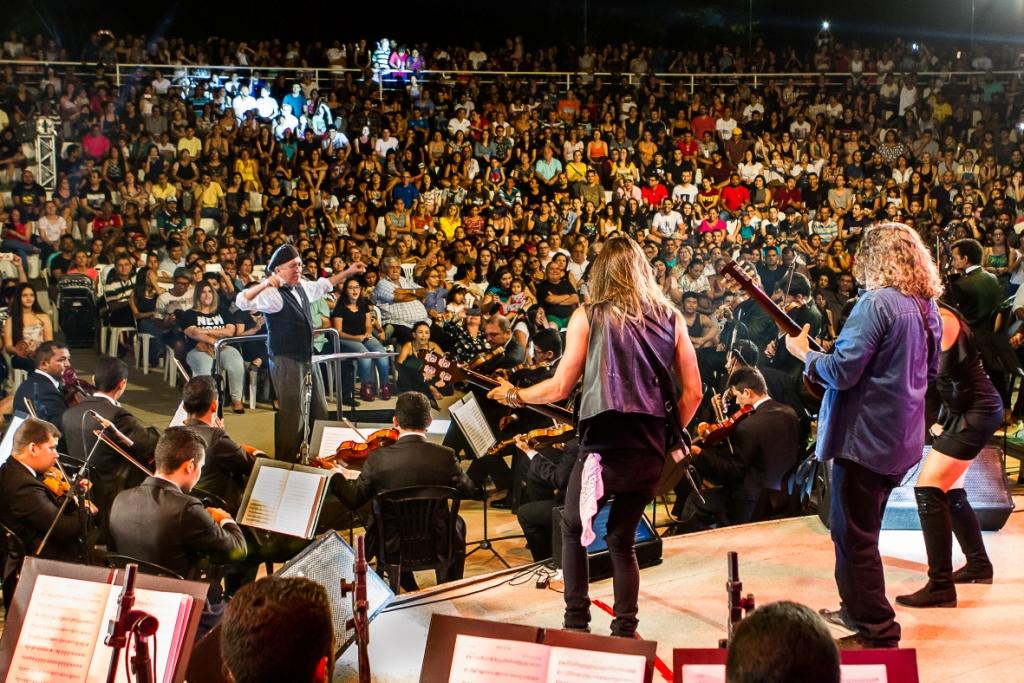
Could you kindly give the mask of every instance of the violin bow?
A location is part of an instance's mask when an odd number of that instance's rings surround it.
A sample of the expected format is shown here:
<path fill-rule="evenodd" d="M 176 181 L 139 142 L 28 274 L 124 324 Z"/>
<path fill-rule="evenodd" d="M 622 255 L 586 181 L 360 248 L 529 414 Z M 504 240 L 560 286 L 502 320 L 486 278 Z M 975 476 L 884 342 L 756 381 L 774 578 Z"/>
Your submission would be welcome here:
<path fill-rule="evenodd" d="M 365 435 L 351 422 L 343 415 L 341 415 L 341 422 L 347 427 L 353 430 L 358 437 L 365 443 L 367 440 Z"/>

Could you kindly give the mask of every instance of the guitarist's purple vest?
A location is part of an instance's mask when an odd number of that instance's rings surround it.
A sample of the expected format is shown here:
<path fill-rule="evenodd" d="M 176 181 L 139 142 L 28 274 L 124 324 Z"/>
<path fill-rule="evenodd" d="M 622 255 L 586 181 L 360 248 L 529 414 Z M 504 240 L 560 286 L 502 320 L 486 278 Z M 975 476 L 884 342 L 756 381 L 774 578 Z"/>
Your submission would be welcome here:
<path fill-rule="evenodd" d="M 578 419 L 587 420 L 608 411 L 664 417 L 666 413 L 662 391 L 657 378 L 658 374 L 650 364 L 642 346 L 644 341 L 653 352 L 653 356 L 662 362 L 669 376 L 674 376 L 672 372 L 675 350 L 675 316 L 668 312 L 660 321 L 648 313 L 642 321 L 627 320 L 621 325 L 615 325 L 591 308 L 588 312 L 590 327 L 587 362 L 584 376 Z"/>

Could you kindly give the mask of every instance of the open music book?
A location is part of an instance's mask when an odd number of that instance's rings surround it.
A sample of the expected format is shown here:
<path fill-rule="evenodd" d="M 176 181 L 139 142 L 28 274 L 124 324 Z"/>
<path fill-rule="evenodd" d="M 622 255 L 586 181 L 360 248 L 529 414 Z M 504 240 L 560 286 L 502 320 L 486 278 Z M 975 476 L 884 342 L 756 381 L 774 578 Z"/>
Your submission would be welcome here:
<path fill-rule="evenodd" d="M 453 419 L 457 424 L 473 450 L 476 457 L 482 457 L 496 442 L 496 438 L 473 393 L 468 391 L 462 398 L 449 405 L 449 411 Z"/>
<path fill-rule="evenodd" d="M 537 643 L 474 636 L 459 634 L 456 639 L 448 683 L 642 683 L 645 675 L 646 660 L 645 656 L 550 646 Z"/>
<path fill-rule="evenodd" d="M 88 683 L 104 683 L 113 649 L 103 644 L 109 620 L 116 614 L 120 585 L 47 575 L 40 575 L 36 579 L 6 680 L 39 683 L 63 683 L 69 681 Z M 134 609 L 146 611 L 159 621 L 154 650 L 152 640 L 150 652 L 157 666 L 157 682 L 169 683 L 174 680 L 194 599 L 191 595 L 136 588 Z"/>
<path fill-rule="evenodd" d="M 330 472 L 323 469 L 260 458 L 256 462 L 241 503 L 238 518 L 240 524 L 308 539 L 312 539 L 327 489 Z"/>

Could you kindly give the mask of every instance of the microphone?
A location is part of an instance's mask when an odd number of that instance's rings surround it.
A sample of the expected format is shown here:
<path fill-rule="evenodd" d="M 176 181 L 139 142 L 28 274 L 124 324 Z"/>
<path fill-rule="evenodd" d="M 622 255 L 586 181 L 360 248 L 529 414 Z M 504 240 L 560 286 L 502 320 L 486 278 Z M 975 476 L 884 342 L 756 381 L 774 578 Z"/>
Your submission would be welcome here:
<path fill-rule="evenodd" d="M 102 425 L 104 429 L 109 429 L 117 436 L 120 441 L 129 447 L 134 447 L 134 441 L 125 435 L 109 420 L 90 408 L 87 412 L 93 415 L 94 418 Z"/>
<path fill-rule="evenodd" d="M 136 575 L 139 566 L 134 563 L 128 563 L 125 568 L 124 581 L 118 603 L 118 608 L 114 618 L 108 622 L 108 633 L 103 644 L 117 649 L 126 647 L 127 641 L 127 635 L 130 629 L 129 619 L 135 599 L 134 590 Z"/>

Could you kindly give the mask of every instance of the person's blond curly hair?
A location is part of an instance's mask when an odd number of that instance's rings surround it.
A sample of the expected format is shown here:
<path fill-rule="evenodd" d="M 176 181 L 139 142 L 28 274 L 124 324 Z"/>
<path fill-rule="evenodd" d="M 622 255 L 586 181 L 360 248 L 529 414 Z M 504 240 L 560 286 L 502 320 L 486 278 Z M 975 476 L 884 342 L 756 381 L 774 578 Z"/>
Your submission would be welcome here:
<path fill-rule="evenodd" d="M 853 270 L 855 276 L 868 290 L 891 287 L 906 295 L 936 300 L 943 292 L 943 285 L 933 258 L 916 231 L 904 224 L 891 222 L 874 225 L 866 230 L 856 255 Z"/>

